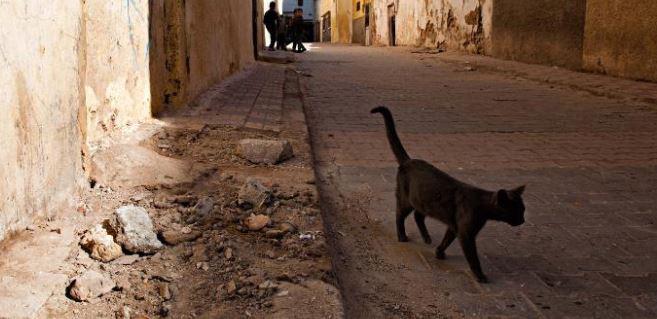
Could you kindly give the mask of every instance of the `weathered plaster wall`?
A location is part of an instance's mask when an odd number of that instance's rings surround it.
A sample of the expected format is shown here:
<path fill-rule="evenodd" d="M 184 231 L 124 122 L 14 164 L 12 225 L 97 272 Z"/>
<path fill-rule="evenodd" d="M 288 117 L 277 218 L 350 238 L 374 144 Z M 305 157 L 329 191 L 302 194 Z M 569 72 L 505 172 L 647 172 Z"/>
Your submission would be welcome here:
<path fill-rule="evenodd" d="M 352 39 L 352 28 L 353 4 L 352 0 L 335 0 L 337 5 L 336 10 L 336 24 L 332 36 L 333 42 L 342 43 L 351 43 Z"/>
<path fill-rule="evenodd" d="M 252 1 L 240 0 L 225 0 L 221 1 L 207 0 L 186 1 L 182 0 L 162 0 L 151 7 L 151 77 L 153 81 L 151 85 L 154 113 L 161 111 L 167 106 L 178 107 L 184 106 L 207 88 L 255 61 L 254 52 L 252 14 Z"/>
<path fill-rule="evenodd" d="M 390 44 L 389 21 L 391 9 L 396 18 L 396 45 L 419 46 L 457 50 L 465 50 L 475 53 L 488 53 L 491 49 L 491 43 L 493 0 L 414 0 L 410 1 L 380 0 L 374 0 L 373 5 L 374 44 L 381 45 L 386 45 Z"/>
<path fill-rule="evenodd" d="M 37 218 L 51 217 L 57 212 L 72 212 L 74 194 L 82 188 L 81 133 L 78 124 L 78 117 L 84 107 L 84 88 L 81 75 L 84 71 L 84 27 L 81 1 L 63 0 L 44 1 L 38 0 L 23 0 L 19 1 L 0 1 L 0 124 L 0 215 L 0 241 L 14 231 L 23 228 Z"/>
<path fill-rule="evenodd" d="M 219 81 L 240 70 L 245 66 L 254 62 L 252 35 L 252 6 L 250 1 L 238 0 L 226 0 L 220 1 L 212 0 L 186 1 L 186 14 L 187 40 L 189 56 L 189 82 L 187 96 L 193 98 Z"/>
<path fill-rule="evenodd" d="M 532 63 L 562 66 L 574 69 L 580 69 L 582 64 L 582 53 L 586 7 L 586 0 L 495 0 L 493 6 L 493 32 L 492 36 L 493 48 L 493 56 L 505 59 L 509 59 Z"/>
<path fill-rule="evenodd" d="M 86 57 L 85 90 L 87 113 L 87 142 L 91 144 L 101 139 L 108 132 L 118 127 L 150 117 L 150 105 L 149 54 L 148 50 L 149 38 L 149 0 L 133 0 L 129 1 L 85 1 L 84 16 L 86 27 Z"/>
<path fill-rule="evenodd" d="M 587 0 L 586 23 L 584 35 L 583 64 L 584 69 L 618 76 L 653 81 L 657 81 L 657 1 L 653 0 Z"/>
<path fill-rule="evenodd" d="M 365 19 L 364 17 L 361 17 L 353 19 L 352 34 L 352 43 L 365 45 Z"/>

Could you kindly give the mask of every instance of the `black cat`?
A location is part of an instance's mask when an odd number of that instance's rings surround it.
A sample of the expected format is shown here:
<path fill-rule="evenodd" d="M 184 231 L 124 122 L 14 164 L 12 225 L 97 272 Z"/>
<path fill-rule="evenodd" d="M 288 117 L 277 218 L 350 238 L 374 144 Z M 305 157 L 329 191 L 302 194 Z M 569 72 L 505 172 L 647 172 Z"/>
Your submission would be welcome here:
<path fill-rule="evenodd" d="M 488 220 L 502 221 L 514 226 L 523 225 L 525 208 L 522 198 L 525 185 L 511 190 L 487 191 L 459 181 L 424 161 L 410 158 L 397 135 L 392 113 L 384 106 L 372 109 L 370 113 L 381 113 L 384 117 L 388 140 L 399 164 L 397 178 L 396 200 L 397 198 L 396 223 L 399 242 L 408 242 L 404 224 L 405 219 L 413 210 L 416 223 L 425 242 L 430 245 L 431 241 L 425 223 L 425 217 L 429 216 L 437 219 L 446 224 L 448 228 L 442 241 L 436 250 L 436 258 L 445 259 L 445 251 L 457 236 L 471 269 L 479 282 L 485 283 L 489 281 L 482 272 L 476 246 L 476 236 Z"/>

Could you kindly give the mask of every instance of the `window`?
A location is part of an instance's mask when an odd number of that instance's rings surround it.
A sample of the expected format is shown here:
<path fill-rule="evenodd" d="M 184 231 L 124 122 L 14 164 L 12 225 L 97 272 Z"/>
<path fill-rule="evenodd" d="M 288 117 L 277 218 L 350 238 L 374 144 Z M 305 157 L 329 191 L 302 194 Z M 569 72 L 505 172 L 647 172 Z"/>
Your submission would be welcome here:
<path fill-rule="evenodd" d="M 356 10 L 358 13 L 361 9 L 361 3 L 359 0 L 356 4 Z"/>
<path fill-rule="evenodd" d="M 302 0 L 298 0 L 298 6 L 301 7 L 304 5 L 304 1 Z"/>

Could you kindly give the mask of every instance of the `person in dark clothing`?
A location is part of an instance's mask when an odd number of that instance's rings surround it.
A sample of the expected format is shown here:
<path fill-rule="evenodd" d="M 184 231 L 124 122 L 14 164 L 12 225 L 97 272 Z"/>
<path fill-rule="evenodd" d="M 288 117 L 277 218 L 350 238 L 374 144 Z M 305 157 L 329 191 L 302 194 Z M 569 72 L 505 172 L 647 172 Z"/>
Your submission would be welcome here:
<path fill-rule="evenodd" d="M 288 24 L 284 15 L 280 15 L 278 23 L 277 32 L 277 44 L 276 49 L 280 50 L 287 51 L 287 46 L 289 42 L 288 39 Z"/>
<path fill-rule="evenodd" d="M 278 30 L 278 25 L 279 15 L 276 9 L 276 2 L 271 1 L 270 5 L 270 9 L 265 13 L 264 18 L 264 23 L 268 32 L 269 32 L 271 38 L 271 42 L 269 46 L 269 50 L 273 51 L 276 43 Z"/>
<path fill-rule="evenodd" d="M 303 26 L 304 22 L 303 15 L 303 10 L 299 8 L 294 11 L 294 16 L 292 22 L 293 46 L 293 51 L 298 53 L 302 53 L 308 50 L 305 47 L 302 42 L 303 32 Z"/>

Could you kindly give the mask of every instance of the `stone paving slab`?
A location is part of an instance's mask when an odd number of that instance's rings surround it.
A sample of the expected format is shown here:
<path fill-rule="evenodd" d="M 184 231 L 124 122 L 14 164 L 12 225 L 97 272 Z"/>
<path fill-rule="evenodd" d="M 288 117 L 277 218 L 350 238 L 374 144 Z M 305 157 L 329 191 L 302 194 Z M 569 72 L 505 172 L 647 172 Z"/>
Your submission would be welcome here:
<path fill-rule="evenodd" d="M 657 85 L 554 69 L 550 82 L 536 78 L 546 68 L 477 57 L 475 71 L 463 71 L 460 65 L 472 56 L 437 58 L 411 54 L 404 49 L 324 46 L 301 58 L 299 69 L 312 77 L 304 77 L 304 97 L 329 231 L 333 232 L 336 269 L 342 286 L 349 318 L 499 317 L 576 318 L 656 317 L 654 298 L 657 272 L 657 188 L 657 106 L 652 105 L 652 91 Z M 434 246 L 422 245 L 411 217 L 406 221 L 411 243 L 397 243 L 394 227 L 394 187 L 396 164 L 386 140 L 382 120 L 368 111 L 379 104 L 391 107 L 403 142 L 411 155 L 431 162 L 461 180 L 489 189 L 527 184 L 527 223 L 518 229 L 495 223 L 488 224 L 478 240 L 482 265 L 493 282 L 486 286 L 473 282 L 458 243 L 449 248 L 446 262 L 432 259 Z M 435 243 L 441 239 L 445 227 L 436 222 L 427 223 Z M 596 92 L 572 83 L 589 83 L 594 76 Z M 598 94 L 607 88 L 612 94 Z"/>

